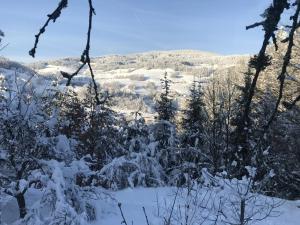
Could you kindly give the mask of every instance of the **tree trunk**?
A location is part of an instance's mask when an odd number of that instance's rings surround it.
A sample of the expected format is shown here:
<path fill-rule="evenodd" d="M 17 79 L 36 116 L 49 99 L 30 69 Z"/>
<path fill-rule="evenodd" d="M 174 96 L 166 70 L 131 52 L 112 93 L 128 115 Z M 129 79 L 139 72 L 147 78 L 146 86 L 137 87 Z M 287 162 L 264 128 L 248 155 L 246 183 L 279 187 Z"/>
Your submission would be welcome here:
<path fill-rule="evenodd" d="M 17 201 L 19 209 L 19 212 L 20 218 L 24 218 L 25 217 L 27 213 L 26 208 L 25 198 L 23 193 L 20 193 L 14 197 L 18 200 Z"/>

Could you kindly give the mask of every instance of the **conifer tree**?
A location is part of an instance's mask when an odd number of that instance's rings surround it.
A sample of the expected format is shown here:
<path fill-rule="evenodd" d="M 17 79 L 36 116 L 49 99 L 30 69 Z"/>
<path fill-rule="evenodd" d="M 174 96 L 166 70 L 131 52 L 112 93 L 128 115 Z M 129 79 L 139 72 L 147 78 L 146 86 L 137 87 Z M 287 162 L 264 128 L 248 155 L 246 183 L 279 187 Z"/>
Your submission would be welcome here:
<path fill-rule="evenodd" d="M 231 141 L 232 147 L 231 151 L 227 153 L 227 163 L 229 166 L 233 166 L 235 171 L 235 175 L 246 175 L 243 173 L 246 173 L 245 166 L 249 166 L 251 163 L 251 155 L 249 141 L 249 137 L 251 130 L 251 120 L 249 116 L 245 122 L 243 114 L 246 106 L 250 88 L 251 87 L 252 77 L 251 79 L 252 74 L 250 68 L 244 75 L 244 86 L 238 86 L 239 91 L 240 89 L 240 94 L 236 100 L 235 109 L 233 109 L 235 115 L 232 120 L 231 123 L 235 128 L 231 135 Z"/>
<path fill-rule="evenodd" d="M 170 95 L 170 86 L 171 80 L 169 80 L 167 76 L 167 72 L 165 72 L 164 77 L 165 78 L 161 79 L 162 89 L 163 90 L 161 94 L 160 95 L 160 99 L 158 100 L 157 101 L 156 109 L 158 114 L 158 120 L 163 120 L 168 121 L 170 122 L 174 120 L 175 114 L 175 108 L 173 105 L 173 100 Z"/>
<path fill-rule="evenodd" d="M 96 100 L 92 97 L 95 93 L 92 84 L 90 84 L 87 89 L 86 95 L 83 100 L 83 105 L 85 109 L 86 113 L 86 127 L 82 131 L 78 138 L 80 142 L 80 146 L 78 147 L 79 155 L 82 156 L 89 154 L 91 156 L 93 163 L 91 163 L 92 169 L 101 169 L 104 164 L 110 162 L 113 158 L 122 154 L 122 150 L 119 144 L 119 140 L 123 137 L 118 136 L 118 127 L 117 129 L 118 121 L 118 116 L 110 107 L 110 103 L 108 93 L 104 93 L 99 96 L 101 99 L 101 103 L 102 104 L 98 105 Z"/>
<path fill-rule="evenodd" d="M 222 89 L 220 85 L 220 82 L 213 77 L 210 85 L 206 88 L 207 102 L 207 108 L 209 117 L 207 125 L 205 128 L 206 131 L 205 144 L 207 148 L 209 157 L 211 158 L 210 162 L 212 167 L 212 171 L 214 174 L 219 171 L 223 163 L 223 158 L 224 150 L 226 145 L 225 140 L 225 129 L 226 121 L 225 123 L 226 113 L 224 110 L 225 101 L 223 97 Z"/>
<path fill-rule="evenodd" d="M 67 136 L 68 138 L 72 138 L 76 139 L 83 129 L 86 115 L 86 113 L 83 106 L 82 107 L 82 102 L 78 95 L 74 90 L 70 89 L 69 89 L 66 94 L 61 100 L 61 107 L 60 114 L 59 129 L 62 134 Z"/>
<path fill-rule="evenodd" d="M 176 111 L 173 100 L 170 95 L 170 86 L 171 80 L 169 80 L 167 76 L 167 72 L 165 72 L 164 77 L 161 81 L 162 87 L 162 92 L 160 95 L 160 99 L 157 100 L 156 105 L 156 110 L 158 114 L 158 118 L 157 116 L 158 121 L 157 122 L 152 129 L 152 132 L 154 136 L 154 139 L 159 143 L 157 147 L 159 151 L 163 149 L 167 149 L 169 147 L 173 147 L 177 144 L 178 140 L 177 141 L 176 127 L 174 123 L 173 124 L 175 117 Z"/>
<path fill-rule="evenodd" d="M 203 144 L 203 136 L 205 123 L 207 119 L 207 114 L 205 109 L 205 105 L 203 97 L 203 94 L 200 82 L 198 82 L 194 80 L 190 89 L 190 93 L 187 105 L 187 107 L 184 111 L 184 115 L 182 121 L 182 127 L 184 132 L 183 137 L 183 144 L 194 147 L 198 147 L 198 146 Z"/>

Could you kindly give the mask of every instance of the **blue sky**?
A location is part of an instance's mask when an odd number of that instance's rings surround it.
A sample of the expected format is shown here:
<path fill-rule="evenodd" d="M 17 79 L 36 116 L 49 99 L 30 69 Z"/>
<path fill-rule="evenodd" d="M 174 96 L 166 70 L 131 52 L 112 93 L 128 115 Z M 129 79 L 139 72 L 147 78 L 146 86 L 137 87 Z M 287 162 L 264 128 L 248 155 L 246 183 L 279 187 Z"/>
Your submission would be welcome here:
<path fill-rule="evenodd" d="M 191 49 L 209 51 L 224 54 L 239 54 L 256 53 L 261 45 L 263 34 L 262 29 L 245 30 L 245 26 L 260 20 L 259 15 L 263 12 L 264 8 L 270 4 L 271 0 L 93 0 L 97 15 L 94 19 L 94 27 L 92 35 L 92 56 L 98 56 L 108 54 L 123 54 L 156 50 Z M 45 20 L 47 15 L 57 6 L 59 0 L 0 0 L 1 4 L 0 15 L 0 28 L 5 32 L 6 36 L 4 41 L 10 45 L 0 53 L 1 55 L 15 60 L 30 61 L 28 51 L 33 46 L 34 36 Z M 60 57 L 73 56 L 79 56 L 84 46 L 87 24 L 87 0 L 69 0 L 69 6 L 55 24 L 51 23 L 46 32 L 42 37 L 36 55 L 37 60 Z"/>

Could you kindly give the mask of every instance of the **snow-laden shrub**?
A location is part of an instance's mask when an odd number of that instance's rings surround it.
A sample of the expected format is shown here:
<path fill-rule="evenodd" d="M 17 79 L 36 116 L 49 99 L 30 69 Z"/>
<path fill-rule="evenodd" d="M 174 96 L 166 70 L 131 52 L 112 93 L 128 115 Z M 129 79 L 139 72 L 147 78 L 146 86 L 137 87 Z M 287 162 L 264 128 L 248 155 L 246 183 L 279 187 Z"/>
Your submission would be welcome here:
<path fill-rule="evenodd" d="M 201 176 L 201 170 L 204 165 L 202 164 L 205 160 L 205 155 L 201 153 L 201 150 L 194 148 L 180 148 L 170 147 L 165 149 L 160 150 L 156 156 L 160 164 L 168 176 L 168 185 L 174 185 L 178 186 L 185 185 L 190 180 L 198 180 Z"/>
<path fill-rule="evenodd" d="M 151 125 L 150 127 L 150 131 L 151 141 L 157 141 L 158 143 L 157 148 L 160 149 L 164 149 L 170 147 L 175 147 L 178 142 L 175 125 L 168 121 L 164 120 L 161 120 L 156 123 Z"/>
<path fill-rule="evenodd" d="M 81 161 L 74 161 L 69 167 L 62 162 L 57 162 L 55 159 L 50 161 L 45 161 L 44 166 L 45 174 L 41 174 L 39 178 L 43 182 L 42 195 L 29 211 L 26 217 L 19 224 L 34 225 L 62 225 L 66 224 L 71 225 L 84 224 L 88 221 L 96 220 L 96 212 L 90 200 L 98 196 L 97 191 L 89 187 L 81 187 L 75 184 L 75 180 L 76 175 L 79 171 L 88 172 L 89 168 Z"/>
<path fill-rule="evenodd" d="M 115 190 L 122 189 L 128 187 L 143 186 L 152 187 L 164 185 L 166 180 L 164 172 L 162 168 L 155 158 L 149 156 L 145 153 L 132 153 L 127 156 L 123 156 L 116 158 L 110 163 L 101 169 L 100 173 L 106 180 L 107 187 Z"/>
<path fill-rule="evenodd" d="M 244 177 L 241 179 L 224 179 L 225 173 L 215 176 L 211 175 L 205 167 L 201 172 L 202 185 L 196 182 L 191 182 L 189 186 L 177 188 L 174 191 L 174 196 L 168 196 L 168 202 L 165 207 L 162 217 L 164 224 L 186 224 L 190 225 L 205 224 L 212 224 L 219 225 L 230 224 L 247 225 L 254 224 L 267 218 L 278 215 L 276 208 L 280 206 L 282 201 L 259 194 L 258 192 L 252 189 L 254 183 L 253 178 L 256 172 L 254 168 L 247 168 L 251 177 Z"/>

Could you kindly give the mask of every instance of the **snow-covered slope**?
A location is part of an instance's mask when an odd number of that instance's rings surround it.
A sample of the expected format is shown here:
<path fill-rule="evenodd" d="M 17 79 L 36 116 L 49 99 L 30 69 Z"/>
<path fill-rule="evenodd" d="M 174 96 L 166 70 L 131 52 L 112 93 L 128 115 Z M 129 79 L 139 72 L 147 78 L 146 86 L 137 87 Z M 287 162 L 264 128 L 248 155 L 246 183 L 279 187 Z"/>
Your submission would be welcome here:
<path fill-rule="evenodd" d="M 160 80 L 167 71 L 168 77 L 172 81 L 171 92 L 180 107 L 185 98 L 191 84 L 194 79 L 200 80 L 204 83 L 214 75 L 218 75 L 225 76 L 229 74 L 233 75 L 244 71 L 248 60 L 250 56 L 223 56 L 206 52 L 187 50 L 181 51 L 174 51 L 154 52 L 126 55 L 113 55 L 94 58 L 92 61 L 96 81 L 100 84 L 103 89 L 108 90 L 115 96 L 114 101 L 114 108 L 119 111 L 127 113 L 138 110 L 144 113 L 144 117 L 151 117 L 153 110 L 154 99 L 160 91 L 161 85 Z M 58 60 L 39 62 L 27 65 L 36 70 L 39 74 L 57 79 L 59 83 L 63 84 L 66 82 L 62 78 L 60 71 L 65 71 L 71 73 L 75 71 L 80 65 L 79 59 L 73 58 L 67 58 Z M 72 83 L 77 89 L 80 93 L 80 87 L 86 85 L 90 82 L 89 71 L 85 67 L 78 76 L 74 77 Z"/>
<path fill-rule="evenodd" d="M 185 93 L 187 90 L 187 85 L 196 77 L 204 80 L 208 78 L 213 74 L 224 73 L 231 71 L 236 71 L 242 68 L 247 62 L 249 56 L 222 56 L 211 53 L 191 51 L 179 51 L 153 52 L 129 55 L 123 56 L 119 55 L 105 56 L 92 59 L 93 68 L 95 73 L 96 80 L 100 83 L 103 88 L 117 91 L 117 90 L 139 94 L 148 94 L 160 87 L 160 80 L 165 72 L 168 72 L 170 79 L 174 82 L 173 87 L 174 91 L 180 93 Z M 59 60 L 43 62 L 39 62 L 28 65 L 43 75 L 52 75 L 61 79 L 60 71 L 73 72 L 80 64 L 78 59 L 74 58 L 68 58 Z M 86 67 L 77 78 L 75 78 L 73 83 L 78 85 L 87 83 L 88 79 L 83 79 L 88 76 L 89 72 Z"/>

